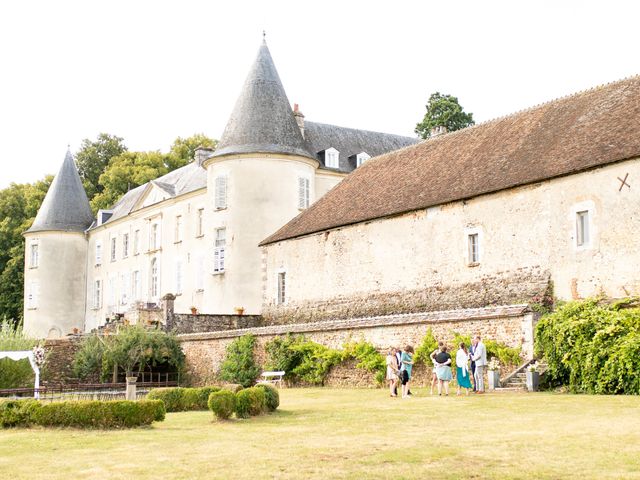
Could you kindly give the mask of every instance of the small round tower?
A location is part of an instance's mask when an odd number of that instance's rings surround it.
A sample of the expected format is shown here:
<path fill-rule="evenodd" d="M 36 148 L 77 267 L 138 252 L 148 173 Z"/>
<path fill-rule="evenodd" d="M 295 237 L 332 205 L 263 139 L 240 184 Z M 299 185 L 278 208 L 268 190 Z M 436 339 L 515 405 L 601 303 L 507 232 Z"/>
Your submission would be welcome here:
<path fill-rule="evenodd" d="M 87 197 L 71 153 L 67 151 L 65 158 L 45 197 L 32 226 L 24 233 L 25 241 L 24 306 L 24 331 L 37 338 L 53 338 L 71 333 L 74 329 L 83 330 L 86 293 L 86 269 L 88 245 L 84 231 L 92 224 L 93 217 Z"/>

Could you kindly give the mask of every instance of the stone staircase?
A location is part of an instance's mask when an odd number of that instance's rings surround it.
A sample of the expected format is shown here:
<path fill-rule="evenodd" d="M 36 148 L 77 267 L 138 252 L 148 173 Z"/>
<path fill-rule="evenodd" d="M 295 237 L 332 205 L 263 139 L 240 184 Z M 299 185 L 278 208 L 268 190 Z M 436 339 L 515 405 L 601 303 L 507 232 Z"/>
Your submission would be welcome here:
<path fill-rule="evenodd" d="M 520 366 L 512 373 L 504 379 L 501 379 L 501 387 L 495 389 L 497 391 L 527 391 L 526 380 L 526 372 L 528 366 L 537 360 L 530 360 Z M 539 361 L 538 362 L 538 372 L 542 375 L 547 370 L 547 365 Z"/>

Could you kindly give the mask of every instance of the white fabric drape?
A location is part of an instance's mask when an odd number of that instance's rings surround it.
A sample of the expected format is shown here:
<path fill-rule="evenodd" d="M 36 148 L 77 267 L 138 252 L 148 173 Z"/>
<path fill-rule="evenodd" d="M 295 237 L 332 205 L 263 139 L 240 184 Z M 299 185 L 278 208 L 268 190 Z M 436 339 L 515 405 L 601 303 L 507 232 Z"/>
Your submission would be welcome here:
<path fill-rule="evenodd" d="M 39 376 L 40 374 L 39 369 L 35 362 L 35 358 L 32 351 L 0 351 L 0 359 L 4 358 L 8 358 L 12 360 L 16 361 L 24 359 L 28 359 L 33 370 L 35 374 L 35 388 L 34 397 L 39 399 Z"/>

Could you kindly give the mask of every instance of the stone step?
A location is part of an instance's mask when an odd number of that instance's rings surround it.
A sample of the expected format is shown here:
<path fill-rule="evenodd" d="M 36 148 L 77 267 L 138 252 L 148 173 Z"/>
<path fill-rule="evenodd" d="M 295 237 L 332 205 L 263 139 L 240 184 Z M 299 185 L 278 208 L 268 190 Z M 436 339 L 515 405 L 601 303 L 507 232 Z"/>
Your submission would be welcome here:
<path fill-rule="evenodd" d="M 519 392 L 526 391 L 526 387 L 511 387 L 508 386 L 504 387 L 499 387 L 495 389 L 495 392 Z"/>

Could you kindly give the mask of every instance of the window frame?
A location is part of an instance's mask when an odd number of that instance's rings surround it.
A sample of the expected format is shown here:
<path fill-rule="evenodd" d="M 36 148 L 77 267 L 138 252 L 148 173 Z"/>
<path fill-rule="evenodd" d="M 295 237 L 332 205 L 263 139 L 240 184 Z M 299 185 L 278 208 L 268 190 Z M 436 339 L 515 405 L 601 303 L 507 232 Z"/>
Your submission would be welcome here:
<path fill-rule="evenodd" d="M 196 211 L 196 238 L 199 238 L 204 236 L 204 208 L 198 208 Z"/>
<path fill-rule="evenodd" d="M 339 160 L 339 151 L 331 146 L 330 148 L 326 149 L 324 153 L 324 159 L 325 159 L 324 163 L 327 168 L 339 169 L 340 165 Z"/>
<path fill-rule="evenodd" d="M 584 210 L 576 211 L 575 217 L 576 223 L 575 240 L 576 238 L 576 247 L 581 248 L 588 248 L 591 244 L 591 218 L 590 211 L 588 209 Z"/>
<path fill-rule="evenodd" d="M 278 270 L 276 278 L 276 305 L 284 305 L 287 303 L 286 300 L 287 287 L 286 270 Z"/>
<path fill-rule="evenodd" d="M 214 208 L 217 210 L 222 210 L 228 208 L 228 176 L 225 174 L 221 174 L 216 176 L 214 182 Z"/>
<path fill-rule="evenodd" d="M 98 266 L 102 265 L 102 242 L 103 241 L 99 240 L 95 242 L 95 265 Z"/>
<path fill-rule="evenodd" d="M 128 258 L 129 254 L 129 233 L 128 232 L 124 233 L 123 232 L 122 241 L 122 258 Z"/>
<path fill-rule="evenodd" d="M 117 259 L 117 236 L 113 235 L 110 239 L 110 261 L 114 263 Z"/>
<path fill-rule="evenodd" d="M 92 309 L 97 310 L 102 308 L 102 289 L 103 291 L 102 279 L 95 279 L 93 283 L 92 307 Z"/>
<path fill-rule="evenodd" d="M 226 227 L 220 227 L 215 229 L 214 247 L 213 256 L 213 274 L 221 274 L 225 272 L 226 256 L 226 247 L 227 245 L 226 240 L 227 236 Z M 222 237 L 220 236 L 222 231 Z"/>
<path fill-rule="evenodd" d="M 484 233 L 481 226 L 476 226 L 472 227 L 464 228 L 464 252 L 463 257 L 467 266 L 470 267 L 476 267 L 480 265 L 484 258 Z M 475 251 L 471 249 L 475 246 Z M 472 243 L 474 238 L 476 242 Z"/>
<path fill-rule="evenodd" d="M 39 267 L 39 241 L 33 241 L 30 243 L 29 258 L 30 256 L 29 263 L 29 267 L 34 269 Z"/>
<path fill-rule="evenodd" d="M 304 177 L 300 176 L 298 179 L 298 209 L 303 210 L 309 208 L 310 204 L 310 180 L 308 177 Z"/>
<path fill-rule="evenodd" d="M 372 157 L 364 151 L 356 155 L 356 168 L 360 167 L 364 163 L 370 159 Z"/>
<path fill-rule="evenodd" d="M 182 230 L 182 216 L 183 215 L 179 214 L 175 216 L 174 233 L 174 243 L 181 243 L 183 239 Z"/>

